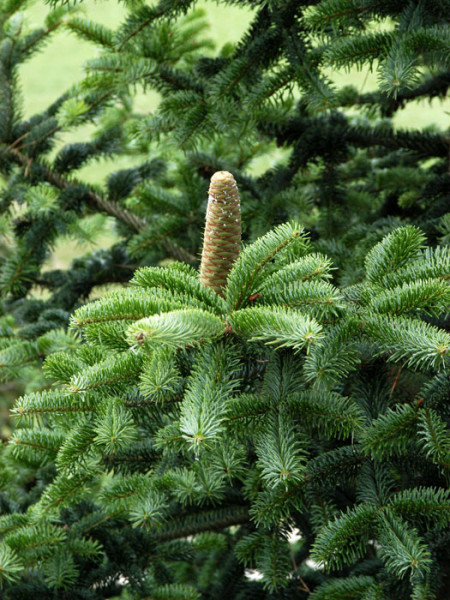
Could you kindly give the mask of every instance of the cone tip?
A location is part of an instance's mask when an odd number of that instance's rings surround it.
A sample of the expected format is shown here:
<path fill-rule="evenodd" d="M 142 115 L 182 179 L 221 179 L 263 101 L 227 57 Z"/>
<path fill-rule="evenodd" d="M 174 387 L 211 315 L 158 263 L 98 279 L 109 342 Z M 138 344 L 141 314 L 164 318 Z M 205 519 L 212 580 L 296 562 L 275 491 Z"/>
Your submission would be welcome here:
<path fill-rule="evenodd" d="M 211 183 L 224 183 L 228 181 L 234 181 L 234 177 L 233 176 L 230 172 L 226 171 L 218 171 L 213 174 L 211 178 Z"/>

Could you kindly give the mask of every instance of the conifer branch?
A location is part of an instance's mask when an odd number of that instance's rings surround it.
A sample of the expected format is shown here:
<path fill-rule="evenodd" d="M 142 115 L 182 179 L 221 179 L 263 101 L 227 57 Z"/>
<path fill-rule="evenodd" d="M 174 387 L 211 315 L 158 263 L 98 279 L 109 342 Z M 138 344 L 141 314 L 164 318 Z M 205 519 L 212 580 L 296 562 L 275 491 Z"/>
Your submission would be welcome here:
<path fill-rule="evenodd" d="M 379 92 L 362 94 L 355 99 L 353 103 L 361 105 L 367 104 L 380 106 L 383 115 L 390 117 L 398 110 L 404 107 L 407 101 L 418 99 L 424 97 L 431 98 L 438 97 L 445 98 L 450 84 L 450 71 L 446 71 L 432 76 L 428 78 L 415 88 L 400 90 L 396 97 L 387 97 Z"/>
<path fill-rule="evenodd" d="M 125 209 L 116 202 L 108 200 L 96 192 L 86 187 L 86 198 L 90 200 L 91 206 L 116 218 L 124 223 L 129 227 L 137 232 L 141 231 L 145 228 L 146 223 L 136 215 Z M 42 164 L 44 179 L 59 189 L 64 190 L 73 186 L 78 186 L 82 185 L 75 179 L 69 179 L 65 178 L 56 171 Z M 184 260 L 188 262 L 195 262 L 196 258 L 175 242 L 167 237 L 161 236 L 161 244 L 166 250 L 168 254 L 179 260 Z M 7 155 L 11 156 L 15 162 L 25 167 L 25 175 L 27 175 L 31 166 L 38 164 L 34 160 L 10 146 L 5 151 Z M 70 208 L 66 205 L 65 209 Z"/>
<path fill-rule="evenodd" d="M 122 207 L 115 201 L 106 199 L 98 193 L 92 190 L 87 188 L 87 197 L 93 207 L 114 217 L 125 224 L 131 229 L 137 232 L 144 230 L 146 226 L 146 222 L 135 214 Z M 82 185 L 86 186 L 75 179 L 67 179 L 55 171 L 42 164 L 44 179 L 49 183 L 61 190 L 65 190 L 73 186 Z M 174 240 L 168 239 L 161 239 L 161 244 L 169 254 L 178 260 L 184 260 L 189 263 L 196 262 L 196 258 L 179 245 Z M 8 155 L 18 164 L 24 167 L 26 175 L 32 165 L 37 165 L 38 163 L 21 152 L 10 147 L 5 149 Z"/>
<path fill-rule="evenodd" d="M 131 213 L 126 209 L 119 206 L 116 202 L 108 200 L 91 190 L 88 190 L 88 197 L 92 205 L 123 222 L 135 231 L 139 231 L 144 227 L 145 223 L 137 216 Z M 45 180 L 59 189 L 64 190 L 74 185 L 81 185 L 75 178 L 70 180 L 63 177 L 56 172 L 45 166 L 43 166 Z M 32 164 L 37 164 L 26 155 L 15 149 L 11 148 L 7 149 L 8 155 L 18 164 L 24 167 L 26 175 Z"/>
<path fill-rule="evenodd" d="M 232 506 L 211 511 L 208 515 L 208 511 L 204 511 L 197 516 L 193 515 L 183 517 L 165 523 L 164 530 L 159 533 L 155 534 L 155 539 L 160 542 L 164 542 L 194 535 L 202 532 L 211 531 L 218 531 L 236 525 L 244 524 L 250 522 L 250 516 L 247 507 L 241 506 Z"/>

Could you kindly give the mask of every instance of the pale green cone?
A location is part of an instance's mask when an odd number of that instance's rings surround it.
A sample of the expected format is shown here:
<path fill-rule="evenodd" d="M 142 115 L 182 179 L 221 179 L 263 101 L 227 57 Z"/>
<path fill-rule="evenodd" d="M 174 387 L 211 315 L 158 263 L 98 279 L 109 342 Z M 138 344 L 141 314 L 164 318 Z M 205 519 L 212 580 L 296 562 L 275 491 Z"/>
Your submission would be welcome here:
<path fill-rule="evenodd" d="M 241 228 L 240 199 L 235 179 L 231 173 L 224 171 L 219 171 L 212 176 L 210 184 L 200 273 L 201 282 L 206 286 L 212 288 L 219 296 L 223 294 L 229 272 L 239 255 L 241 242 Z"/>

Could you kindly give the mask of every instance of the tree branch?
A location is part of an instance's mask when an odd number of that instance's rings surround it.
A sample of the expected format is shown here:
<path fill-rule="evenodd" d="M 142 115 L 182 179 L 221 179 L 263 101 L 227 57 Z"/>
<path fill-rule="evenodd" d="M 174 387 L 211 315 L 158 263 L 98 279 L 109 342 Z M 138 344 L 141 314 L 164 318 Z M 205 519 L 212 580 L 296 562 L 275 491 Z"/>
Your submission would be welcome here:
<path fill-rule="evenodd" d="M 250 517 L 247 507 L 243 506 L 234 507 L 233 512 L 230 512 L 230 508 L 210 511 L 206 513 L 192 514 L 179 517 L 178 519 L 165 523 L 164 529 L 154 536 L 157 541 L 163 542 L 186 537 L 207 531 L 216 531 L 224 529 L 233 525 L 238 525 L 246 523 L 250 521 Z M 195 519 L 196 515 L 199 519 Z"/>

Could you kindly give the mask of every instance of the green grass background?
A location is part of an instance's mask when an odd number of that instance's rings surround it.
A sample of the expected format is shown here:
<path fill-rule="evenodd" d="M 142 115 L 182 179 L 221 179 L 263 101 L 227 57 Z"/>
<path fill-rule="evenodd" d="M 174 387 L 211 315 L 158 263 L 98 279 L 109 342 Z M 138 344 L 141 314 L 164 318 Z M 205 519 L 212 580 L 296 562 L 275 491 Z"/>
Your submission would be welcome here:
<path fill-rule="evenodd" d="M 52 37 L 46 48 L 22 66 L 20 72 L 20 81 L 23 94 L 23 116 L 29 116 L 45 108 L 70 86 L 81 79 L 85 62 L 97 54 L 95 45 L 77 38 L 69 32 L 61 30 Z M 219 48 L 226 42 L 237 42 L 245 31 L 252 16 L 251 11 L 232 6 L 217 5 L 212 2 L 201 1 L 196 5 L 205 9 L 210 27 L 210 34 Z M 411 103 L 397 114 L 395 120 L 396 126 L 404 128 L 416 128 L 436 124 L 442 129 L 450 127 L 450 100 L 443 101 L 436 99 L 431 102 L 423 101 Z M 125 13 L 125 6 L 112 0 L 85 0 L 81 8 L 92 20 L 101 22 L 113 28 L 120 23 Z M 339 86 L 354 84 L 362 93 L 376 88 L 376 74 L 367 70 L 359 71 L 329 73 Z M 94 163 L 82 169 L 78 175 L 85 180 L 101 184 L 110 171 L 130 165 L 130 157 Z M 48 268 L 60 267 L 68 264 L 74 255 L 86 251 L 87 247 L 63 239 L 57 246 L 55 252 L 48 262 Z M 41 0 L 37 0 L 25 14 L 30 26 L 41 24 L 49 7 Z M 137 95 L 135 104 L 138 112 L 149 112 L 157 106 L 158 94 L 151 93 Z M 84 126 L 62 135 L 59 140 L 59 145 L 71 141 L 80 141 L 88 138 L 92 128 Z M 114 234 L 110 229 L 96 239 L 98 245 L 106 246 L 114 242 Z M 255 170 L 266 168 L 280 155 L 279 151 L 273 156 L 269 156 L 255 166 Z"/>

